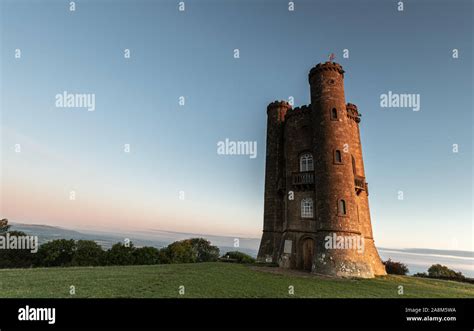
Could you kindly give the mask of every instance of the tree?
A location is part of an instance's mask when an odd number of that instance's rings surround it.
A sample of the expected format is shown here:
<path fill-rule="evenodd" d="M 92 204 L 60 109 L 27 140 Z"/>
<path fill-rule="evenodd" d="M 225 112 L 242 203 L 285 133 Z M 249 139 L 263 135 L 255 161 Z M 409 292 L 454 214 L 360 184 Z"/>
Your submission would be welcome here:
<path fill-rule="evenodd" d="M 105 261 L 107 265 L 130 265 L 134 264 L 134 255 L 135 247 L 131 241 L 130 244 L 126 246 L 122 243 L 117 243 L 112 246 L 106 253 Z"/>
<path fill-rule="evenodd" d="M 193 263 L 197 261 L 197 253 L 194 249 L 190 241 L 191 240 L 183 240 L 174 242 L 167 247 L 165 251 L 169 258 L 170 263 Z"/>
<path fill-rule="evenodd" d="M 70 266 L 75 253 L 76 248 L 76 244 L 74 240 L 58 239 L 42 244 L 39 248 L 37 254 L 36 261 L 35 265 L 40 266 L 50 267 L 57 266 Z"/>
<path fill-rule="evenodd" d="M 3 233 L 9 232 L 8 231 L 10 227 L 10 225 L 8 225 L 8 219 L 5 218 L 0 220 L 0 234 Z"/>
<path fill-rule="evenodd" d="M 164 249 L 162 249 L 162 252 L 167 258 L 161 259 L 162 263 L 186 263 L 207 262 L 216 261 L 219 257 L 219 248 L 211 245 L 209 241 L 202 238 L 193 238 L 174 242 Z"/>
<path fill-rule="evenodd" d="M 158 253 L 159 257 L 160 264 L 168 264 L 172 263 L 171 260 L 169 252 L 168 247 L 163 247 L 165 248 L 161 248 Z"/>
<path fill-rule="evenodd" d="M 97 266 L 102 264 L 104 255 L 105 253 L 100 245 L 93 241 L 89 240 L 78 240 L 76 243 L 76 249 L 72 261 L 72 265 L 79 266 Z"/>
<path fill-rule="evenodd" d="M 160 262 L 160 252 L 157 248 L 153 247 L 140 247 L 142 248 L 138 248 L 133 252 L 134 260 L 134 264 L 139 265 L 146 265 L 159 264 Z"/>
<path fill-rule="evenodd" d="M 191 244 L 196 252 L 197 256 L 196 257 L 196 262 L 213 262 L 218 260 L 219 256 L 219 248 L 215 246 L 211 245 L 210 241 L 206 240 L 202 238 L 192 238 L 190 240 Z"/>

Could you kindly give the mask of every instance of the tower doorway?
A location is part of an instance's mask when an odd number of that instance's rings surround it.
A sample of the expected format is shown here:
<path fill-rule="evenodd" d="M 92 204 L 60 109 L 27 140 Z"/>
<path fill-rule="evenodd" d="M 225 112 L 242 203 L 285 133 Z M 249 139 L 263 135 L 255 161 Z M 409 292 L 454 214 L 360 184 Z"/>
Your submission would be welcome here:
<path fill-rule="evenodd" d="M 303 242 L 302 247 L 303 267 L 303 269 L 307 271 L 311 271 L 313 262 L 314 250 L 314 243 L 313 239 L 309 238 L 305 238 Z"/>

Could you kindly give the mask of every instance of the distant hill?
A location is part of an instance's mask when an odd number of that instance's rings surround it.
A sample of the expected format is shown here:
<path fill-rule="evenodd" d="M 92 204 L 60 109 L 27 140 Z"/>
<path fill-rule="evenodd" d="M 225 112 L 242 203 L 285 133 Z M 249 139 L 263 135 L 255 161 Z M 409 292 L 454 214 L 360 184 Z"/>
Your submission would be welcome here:
<path fill-rule="evenodd" d="M 125 238 L 130 239 L 136 247 L 149 246 L 160 248 L 165 247 L 174 241 L 198 237 L 205 238 L 220 249 L 221 255 L 228 251 L 237 250 L 256 257 L 259 243 L 259 239 L 253 238 L 239 238 L 239 247 L 234 247 L 234 237 L 218 236 L 201 234 L 156 230 L 137 231 L 128 233 L 91 231 L 82 231 L 72 230 L 54 226 L 33 224 L 11 223 L 11 230 L 21 231 L 29 235 L 37 235 L 40 244 L 56 239 L 92 240 L 100 244 L 103 248 L 107 249 L 117 242 L 123 242 Z"/>
<path fill-rule="evenodd" d="M 405 253 L 409 253 L 427 255 L 432 255 L 437 256 L 435 255 L 444 256 L 461 257 L 470 258 L 474 258 L 474 252 L 470 251 L 454 250 L 440 250 L 436 249 L 416 248 L 410 248 L 400 249 L 386 248 L 380 247 L 377 249 L 388 251 L 395 251 Z"/>

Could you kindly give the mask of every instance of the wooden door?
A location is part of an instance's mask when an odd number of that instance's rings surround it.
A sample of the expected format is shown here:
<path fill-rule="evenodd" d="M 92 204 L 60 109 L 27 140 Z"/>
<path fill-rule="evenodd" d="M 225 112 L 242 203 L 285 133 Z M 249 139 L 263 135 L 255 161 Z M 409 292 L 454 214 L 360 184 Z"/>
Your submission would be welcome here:
<path fill-rule="evenodd" d="M 314 246 L 314 242 L 312 239 L 308 238 L 303 241 L 303 246 L 302 250 L 303 254 L 303 269 L 309 271 L 311 271 L 313 262 Z"/>

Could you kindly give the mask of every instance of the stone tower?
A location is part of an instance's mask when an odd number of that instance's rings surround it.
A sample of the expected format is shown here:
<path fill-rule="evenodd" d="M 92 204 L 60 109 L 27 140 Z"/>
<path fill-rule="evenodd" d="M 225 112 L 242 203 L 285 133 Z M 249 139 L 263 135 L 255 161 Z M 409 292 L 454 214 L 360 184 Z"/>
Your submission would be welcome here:
<path fill-rule="evenodd" d="M 359 130 L 360 115 L 356 106 L 345 102 L 342 65 L 332 62 L 325 62 L 311 69 L 309 76 L 311 104 L 293 109 L 286 101 L 275 101 L 267 106 L 267 145 L 265 177 L 264 226 L 258 257 L 259 261 L 274 262 L 285 268 L 302 269 L 326 275 L 356 277 L 369 277 L 386 274 L 373 240 L 368 200 L 368 187 L 365 176 Z"/>

